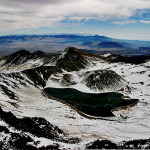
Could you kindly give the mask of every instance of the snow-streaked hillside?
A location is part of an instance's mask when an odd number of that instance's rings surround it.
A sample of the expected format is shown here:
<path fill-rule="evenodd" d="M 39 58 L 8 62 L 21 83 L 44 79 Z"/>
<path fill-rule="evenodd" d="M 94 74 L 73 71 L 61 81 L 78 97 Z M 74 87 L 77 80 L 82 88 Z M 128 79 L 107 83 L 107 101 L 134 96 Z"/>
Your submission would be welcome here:
<path fill-rule="evenodd" d="M 65 87 L 74 88 L 84 92 L 93 93 L 101 93 L 110 92 L 114 92 L 119 90 L 127 85 L 127 84 L 123 78 L 122 78 L 112 70 L 100 69 L 101 70 L 88 71 L 82 70 L 82 71 L 70 73 L 65 71 L 65 72 L 60 74 L 60 73 L 55 74 L 50 77 L 47 83 L 47 87 L 52 87 L 57 85 L 58 89 L 60 87 Z"/>
<path fill-rule="evenodd" d="M 116 63 L 112 63 L 106 60 L 107 57 L 89 55 L 80 51 L 75 51 L 75 55 L 65 52 L 60 56 L 55 56 L 47 58 L 32 58 L 21 63 L 16 64 L 11 62 L 8 63 L 7 58 L 1 60 L 0 89 L 0 106 L 5 111 L 11 111 L 16 116 L 20 118 L 25 117 L 35 117 L 42 118 L 61 129 L 66 134 L 70 137 L 81 139 L 81 141 L 73 144 L 63 142 L 51 139 L 47 137 L 38 137 L 30 135 L 35 141 L 39 141 L 37 145 L 31 144 L 37 147 L 59 144 L 61 148 L 77 148 L 84 149 L 87 143 L 97 140 L 109 140 L 116 143 L 124 141 L 143 139 L 150 139 L 150 91 L 150 61 L 137 65 L 120 62 Z M 85 92 L 94 93 L 116 91 L 123 93 L 125 97 L 137 98 L 139 101 L 135 106 L 119 109 L 113 111 L 116 117 L 97 119 L 88 119 L 81 116 L 74 110 L 68 106 L 56 100 L 48 98 L 43 92 L 43 87 L 55 87 L 74 88 Z M 2 126 L 6 126 L 9 131 L 13 133 L 15 129 L 10 130 L 11 128 L 5 120 L 1 118 L 0 125 Z M 112 82 L 107 88 L 108 83 L 104 84 L 107 78 Z M 79 56 L 80 65 L 76 64 Z M 96 81 L 100 83 L 100 89 L 98 86 Z M 12 136 L 8 132 L 6 136 Z M 91 74 L 95 75 L 91 79 Z M 69 60 L 71 58 L 71 62 L 69 65 Z M 1 141 L 5 141 L 3 139 L 1 136 Z M 101 81 L 101 77 L 103 77 L 103 81 Z M 41 126 L 42 129 L 45 126 Z M 66 63 L 67 58 L 68 62 Z"/>

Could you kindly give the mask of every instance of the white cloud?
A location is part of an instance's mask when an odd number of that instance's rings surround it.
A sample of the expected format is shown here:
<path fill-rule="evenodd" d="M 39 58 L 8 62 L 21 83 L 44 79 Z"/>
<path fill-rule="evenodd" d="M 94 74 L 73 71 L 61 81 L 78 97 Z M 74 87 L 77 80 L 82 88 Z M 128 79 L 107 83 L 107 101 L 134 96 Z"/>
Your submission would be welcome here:
<path fill-rule="evenodd" d="M 140 22 L 146 24 L 150 24 L 150 21 L 146 20 L 140 20 Z"/>
<path fill-rule="evenodd" d="M 134 23 L 134 24 L 138 22 L 135 20 L 118 20 L 120 21 L 116 20 L 118 21 L 114 21 L 111 23 L 124 25 L 127 24 Z"/>
<path fill-rule="evenodd" d="M 110 20 L 121 19 L 126 19 L 133 15 L 138 10 L 146 9 L 150 9 L 150 0 L 73 0 L 75 1 L 67 0 L 0 0 L 0 32 L 3 32 L 9 30 L 13 30 L 23 28 L 36 28 L 44 26 L 50 27 L 55 25 L 61 21 L 67 18 L 73 20 L 79 20 L 79 21 L 83 19 L 86 20 L 92 19 L 97 20 L 105 20 L 112 19 Z M 135 22 L 130 22 L 133 23 Z"/>

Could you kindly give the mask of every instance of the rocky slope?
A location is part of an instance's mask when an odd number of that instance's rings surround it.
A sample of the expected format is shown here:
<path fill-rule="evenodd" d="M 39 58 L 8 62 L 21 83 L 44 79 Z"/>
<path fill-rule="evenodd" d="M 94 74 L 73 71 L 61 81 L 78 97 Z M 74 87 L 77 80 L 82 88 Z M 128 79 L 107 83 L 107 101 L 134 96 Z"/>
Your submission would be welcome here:
<path fill-rule="evenodd" d="M 125 82 L 120 76 L 113 71 L 111 70 L 97 70 L 95 71 L 89 71 L 87 72 L 83 75 L 84 77 L 82 82 L 88 87 L 91 89 L 95 90 L 104 91 L 104 89 L 113 89 L 113 91 L 119 90 L 120 89 L 124 86 L 124 82 Z"/>
<path fill-rule="evenodd" d="M 57 142 L 61 142 L 73 144 L 74 143 L 78 143 L 80 140 L 76 138 L 70 138 L 64 134 L 64 132 L 57 127 L 51 124 L 44 119 L 42 118 L 27 118 L 29 117 L 19 118 L 15 117 L 11 112 L 7 112 L 3 111 L 0 107 L 0 119 L 2 123 L 3 121 L 4 126 L 0 126 L 0 130 L 1 134 L 0 136 L 1 140 L 0 148 L 3 149 L 47 149 L 49 148 L 56 149 L 60 148 L 58 144 L 50 145 L 47 146 L 42 148 L 43 147 L 37 147 L 40 141 L 36 141 L 35 138 L 46 138 L 53 141 Z"/>
<path fill-rule="evenodd" d="M 51 56 L 41 56 L 33 54 L 23 50 L 6 57 L 0 60 L 0 112 L 0 130 L 1 134 L 0 139 L 1 143 L 0 144 L 1 149 L 62 149 L 64 148 L 69 149 L 102 148 L 149 148 L 149 136 L 150 132 L 149 113 L 150 106 L 149 104 L 150 96 L 149 92 L 150 88 L 150 73 L 149 69 L 150 65 L 149 61 L 138 65 L 121 62 L 113 62 L 107 57 L 92 55 L 72 47 L 70 47 L 59 55 Z M 81 116 L 75 111 L 66 105 L 47 97 L 41 90 L 46 87 L 68 87 L 77 89 L 86 92 L 95 93 L 117 91 L 133 98 L 137 98 L 141 101 L 136 106 L 126 109 L 116 110 L 115 114 L 117 117 L 104 120 L 99 119 L 95 120 L 88 119 Z M 107 139 L 104 141 L 100 140 Z"/>
<path fill-rule="evenodd" d="M 112 141 L 103 140 L 101 141 L 97 140 L 95 141 L 90 143 L 86 145 L 86 149 L 149 149 L 150 147 L 150 140 L 135 140 L 126 142 L 116 143 L 118 144 L 114 143 L 110 142 Z"/>
<path fill-rule="evenodd" d="M 78 70 L 83 69 L 89 64 L 88 62 L 83 56 L 78 53 L 77 49 L 72 47 L 69 47 L 63 51 L 63 54 L 61 58 L 57 61 L 55 69 L 55 72 L 62 72 L 64 70 L 69 71 L 67 72 L 74 71 L 80 71 Z"/>
<path fill-rule="evenodd" d="M 1 59 L 0 60 L 0 67 L 1 65 L 0 72 L 3 73 L 8 73 L 24 71 L 25 70 L 35 68 L 42 66 L 55 66 L 56 61 L 60 58 L 60 55 L 56 54 L 58 55 L 39 55 L 32 53 L 29 52 L 25 50 L 21 50 L 17 52 L 5 57 Z"/>

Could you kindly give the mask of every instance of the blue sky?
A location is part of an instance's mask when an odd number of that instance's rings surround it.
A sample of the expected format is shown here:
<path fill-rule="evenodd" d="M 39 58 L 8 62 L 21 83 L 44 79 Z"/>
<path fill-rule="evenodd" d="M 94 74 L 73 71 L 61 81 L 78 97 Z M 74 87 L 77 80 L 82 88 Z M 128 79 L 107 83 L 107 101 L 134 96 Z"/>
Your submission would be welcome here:
<path fill-rule="evenodd" d="M 76 0 L 72 1 L 68 0 L 23 0 L 0 0 L 0 35 L 21 34 L 60 34 L 64 33 L 91 34 L 103 35 L 115 38 L 125 39 L 146 40 L 150 40 L 150 0 Z"/>

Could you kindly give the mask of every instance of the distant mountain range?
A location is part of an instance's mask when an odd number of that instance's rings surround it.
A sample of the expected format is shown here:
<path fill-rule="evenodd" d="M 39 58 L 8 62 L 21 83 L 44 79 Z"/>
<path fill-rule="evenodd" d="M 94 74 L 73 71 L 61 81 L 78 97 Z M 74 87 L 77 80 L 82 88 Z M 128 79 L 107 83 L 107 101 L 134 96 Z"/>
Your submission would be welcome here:
<path fill-rule="evenodd" d="M 150 54 L 150 41 L 146 41 L 128 40 L 123 40 L 115 39 L 103 36 L 96 35 L 94 36 L 87 36 L 77 35 L 71 34 L 73 35 L 67 34 L 63 34 L 61 35 L 19 35 L 1 36 L 0 39 L 0 55 L 6 55 L 12 53 L 21 49 L 26 49 L 32 52 L 39 50 L 48 53 L 58 53 L 69 46 L 73 46 L 82 49 L 87 50 L 91 50 L 96 54 L 103 54 L 109 52 L 114 53 L 112 54 L 126 55 L 130 56 L 135 55 L 145 55 Z"/>
<path fill-rule="evenodd" d="M 46 53 L 40 50 L 36 51 L 35 50 L 34 54 L 41 55 L 47 54 Z"/>
<path fill-rule="evenodd" d="M 102 42 L 98 44 L 98 47 L 101 48 L 124 48 L 124 46 L 116 42 Z"/>

